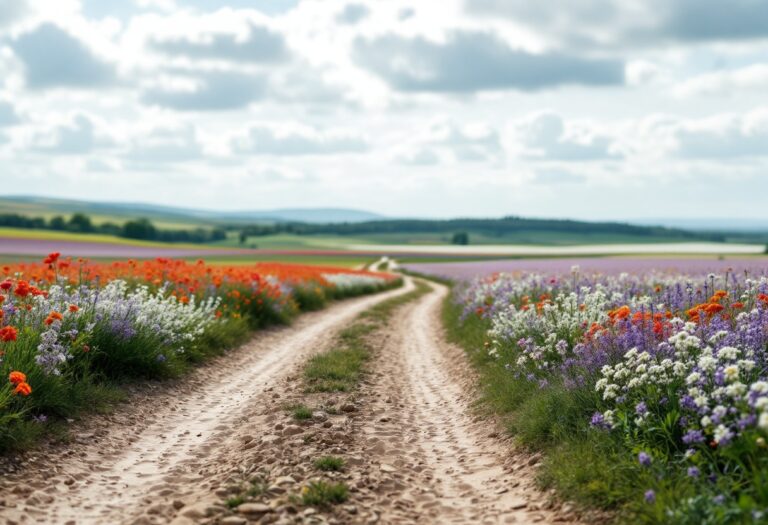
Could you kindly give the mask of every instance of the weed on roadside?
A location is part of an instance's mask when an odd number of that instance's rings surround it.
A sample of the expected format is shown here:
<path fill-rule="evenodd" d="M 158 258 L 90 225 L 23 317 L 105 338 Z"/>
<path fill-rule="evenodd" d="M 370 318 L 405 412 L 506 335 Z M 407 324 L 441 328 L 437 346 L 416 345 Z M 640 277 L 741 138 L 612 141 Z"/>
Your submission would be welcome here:
<path fill-rule="evenodd" d="M 293 418 L 299 421 L 305 421 L 311 419 L 313 411 L 305 405 L 300 404 L 290 407 L 289 410 L 291 411 Z"/>
<path fill-rule="evenodd" d="M 324 471 L 339 471 L 344 468 L 345 462 L 342 458 L 334 456 L 325 456 L 315 460 L 314 463 L 315 468 Z"/>
<path fill-rule="evenodd" d="M 349 490 L 347 485 L 341 482 L 337 483 L 330 483 L 323 481 L 312 481 L 302 489 L 301 498 L 300 500 L 303 505 L 308 506 L 328 507 L 328 506 L 345 502 L 349 496 Z"/>

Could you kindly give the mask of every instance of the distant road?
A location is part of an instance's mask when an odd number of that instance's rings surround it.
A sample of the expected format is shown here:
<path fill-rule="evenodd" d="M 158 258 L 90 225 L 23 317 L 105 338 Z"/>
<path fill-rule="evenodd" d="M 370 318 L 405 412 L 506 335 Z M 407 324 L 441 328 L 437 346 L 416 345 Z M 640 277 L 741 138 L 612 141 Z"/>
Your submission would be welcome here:
<path fill-rule="evenodd" d="M 692 242 L 694 243 L 656 243 L 581 245 L 567 246 L 503 245 L 471 245 L 467 246 L 445 245 L 354 245 L 347 246 L 350 250 L 390 254 L 423 254 L 446 255 L 490 255 L 535 256 L 587 255 L 658 254 L 733 254 L 749 255 L 762 254 L 765 249 L 765 245 L 745 244 L 715 243 Z"/>

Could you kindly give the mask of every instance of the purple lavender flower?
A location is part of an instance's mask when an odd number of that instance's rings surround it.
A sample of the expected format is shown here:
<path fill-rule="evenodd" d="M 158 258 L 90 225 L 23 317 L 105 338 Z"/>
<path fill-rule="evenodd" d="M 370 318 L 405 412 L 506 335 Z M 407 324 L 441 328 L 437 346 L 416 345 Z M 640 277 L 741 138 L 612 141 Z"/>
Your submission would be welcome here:
<path fill-rule="evenodd" d="M 682 437 L 682 441 L 686 444 L 701 443 L 705 441 L 705 437 L 701 430 L 690 430 Z"/>
<path fill-rule="evenodd" d="M 646 503 L 651 503 L 649 504 L 655 503 L 656 499 L 656 495 L 654 490 L 650 489 L 644 493 L 644 499 Z"/>
<path fill-rule="evenodd" d="M 595 412 L 591 418 L 590 425 L 595 428 L 603 430 L 609 430 L 612 428 L 609 422 L 605 420 L 605 418 L 603 414 L 599 412 Z"/>
<path fill-rule="evenodd" d="M 687 475 L 690 477 L 694 478 L 698 478 L 700 475 L 700 470 L 698 467 L 692 466 L 687 469 Z"/>
<path fill-rule="evenodd" d="M 652 459 L 650 455 L 643 451 L 641 451 L 638 455 L 638 461 L 641 465 L 645 467 L 649 467 L 652 463 Z"/>
<path fill-rule="evenodd" d="M 635 411 L 638 416 L 645 416 L 648 412 L 647 406 L 645 402 L 639 402 L 635 407 Z"/>

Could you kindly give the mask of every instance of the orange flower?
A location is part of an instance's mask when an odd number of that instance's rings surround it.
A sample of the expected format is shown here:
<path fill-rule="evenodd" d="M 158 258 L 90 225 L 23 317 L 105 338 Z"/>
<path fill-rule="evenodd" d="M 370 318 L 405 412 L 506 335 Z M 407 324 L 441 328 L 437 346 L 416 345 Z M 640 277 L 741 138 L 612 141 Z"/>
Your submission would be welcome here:
<path fill-rule="evenodd" d="M 731 307 L 734 309 L 743 309 L 745 305 L 741 302 L 736 302 L 731 305 Z"/>
<path fill-rule="evenodd" d="M 77 305 L 71 304 L 68 308 L 69 312 L 75 313 L 75 312 L 79 311 L 79 307 Z"/>
<path fill-rule="evenodd" d="M 52 311 L 45 320 L 44 322 L 47 326 L 52 324 L 57 320 L 63 320 L 63 316 L 60 312 Z"/>
<path fill-rule="evenodd" d="M 27 379 L 26 375 L 22 372 L 16 371 L 12 371 L 9 375 L 9 380 L 12 384 L 17 385 L 21 383 L 25 383 Z"/>
<path fill-rule="evenodd" d="M 703 309 L 710 315 L 714 315 L 717 313 L 721 312 L 725 307 L 718 303 L 712 303 L 708 305 Z"/>
<path fill-rule="evenodd" d="M 15 327 L 11 326 L 6 326 L 1 328 L 0 329 L 0 340 L 6 342 L 17 341 L 18 331 Z"/>
<path fill-rule="evenodd" d="M 614 310 L 613 310 L 608 313 L 609 317 L 614 320 L 617 319 L 622 320 L 628 318 L 631 313 L 631 309 L 626 305 Z"/>
<path fill-rule="evenodd" d="M 20 382 L 13 391 L 14 394 L 20 394 L 24 396 L 28 396 L 32 393 L 32 389 L 30 385 L 29 384 L 25 382 Z"/>

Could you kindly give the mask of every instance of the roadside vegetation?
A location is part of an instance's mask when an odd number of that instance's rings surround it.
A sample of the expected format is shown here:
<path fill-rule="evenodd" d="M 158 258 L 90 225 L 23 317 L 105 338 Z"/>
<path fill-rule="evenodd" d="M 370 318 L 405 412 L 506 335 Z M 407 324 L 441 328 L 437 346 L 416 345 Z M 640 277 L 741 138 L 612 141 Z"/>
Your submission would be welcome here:
<path fill-rule="evenodd" d="M 42 263 L 21 263 L 2 267 L 0 278 L 0 375 L 6 382 L 0 386 L 0 452 L 27 448 L 43 435 L 59 435 L 65 421 L 85 411 L 107 410 L 123 397 L 121 384 L 150 379 L 160 380 L 181 375 L 195 365 L 238 345 L 257 329 L 290 322 L 300 312 L 322 308 L 332 301 L 398 287 L 402 281 L 387 275 L 332 268 L 286 265 L 216 266 L 163 259 L 142 262 L 130 261 L 101 264 L 71 261 L 54 252 Z"/>
<path fill-rule="evenodd" d="M 768 385 L 763 374 L 766 368 L 768 280 L 729 276 L 644 275 L 613 277 L 582 277 L 576 269 L 572 274 L 545 278 L 537 275 L 495 276 L 459 286 L 444 305 L 444 323 L 450 338 L 465 348 L 480 377 L 485 409 L 503 418 L 509 431 L 522 445 L 545 454 L 539 477 L 542 485 L 587 508 L 605 509 L 620 523 L 697 524 L 764 523 L 768 518 L 768 457 L 765 444 L 768 431 Z"/>

